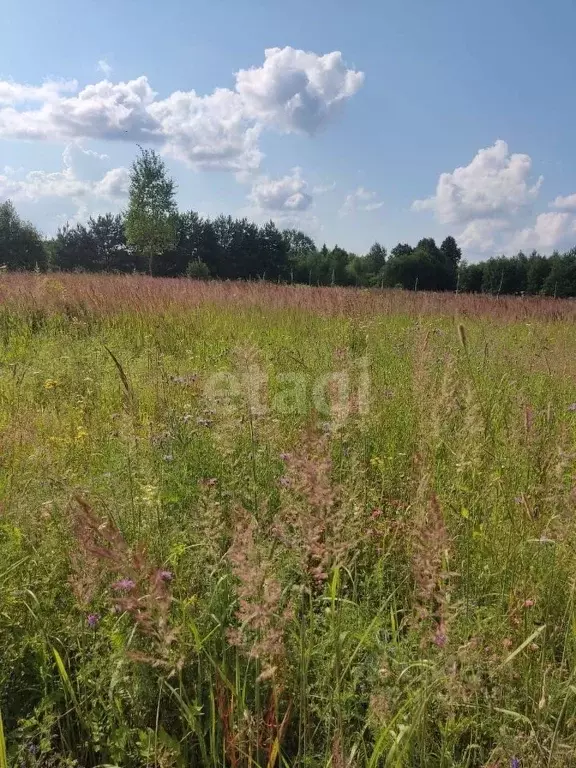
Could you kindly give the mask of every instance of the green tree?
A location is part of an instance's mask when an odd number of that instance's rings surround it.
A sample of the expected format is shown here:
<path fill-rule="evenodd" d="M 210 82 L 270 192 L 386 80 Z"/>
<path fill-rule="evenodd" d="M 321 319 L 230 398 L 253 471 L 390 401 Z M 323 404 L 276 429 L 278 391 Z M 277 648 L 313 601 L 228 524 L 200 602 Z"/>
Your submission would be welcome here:
<path fill-rule="evenodd" d="M 95 239 L 84 225 L 78 224 L 73 227 L 66 223 L 64 226 L 58 229 L 51 248 L 52 254 L 52 266 L 56 269 L 66 271 L 98 271 L 98 256 Z"/>
<path fill-rule="evenodd" d="M 458 271 L 458 285 L 459 291 L 463 292 L 480 293 L 482 290 L 484 267 L 482 263 L 477 263 L 469 264 L 465 261 L 460 263 Z"/>
<path fill-rule="evenodd" d="M 447 236 L 440 246 L 440 251 L 448 262 L 452 264 L 457 268 L 460 262 L 462 254 L 461 250 L 458 246 L 455 239 L 451 236 Z"/>
<path fill-rule="evenodd" d="M 379 284 L 383 278 L 383 271 L 385 266 L 387 254 L 386 248 L 382 246 L 379 242 L 374 242 L 365 258 L 365 262 L 364 279 L 366 283 L 375 284 Z"/>
<path fill-rule="evenodd" d="M 199 259 L 195 258 L 189 262 L 186 268 L 185 274 L 189 279 L 206 280 L 210 278 L 210 271 L 206 264 Z"/>
<path fill-rule="evenodd" d="M 122 216 L 118 214 L 107 213 L 96 218 L 91 217 L 88 222 L 87 231 L 87 237 L 92 238 L 95 257 L 94 269 L 100 271 L 130 272 L 137 268 L 137 261 L 135 255 L 129 251 L 126 241 Z"/>
<path fill-rule="evenodd" d="M 145 257 L 149 274 L 154 274 L 158 258 L 173 249 L 176 243 L 176 219 L 175 184 L 168 176 L 164 162 L 154 150 L 140 148 L 140 156 L 136 158 L 132 166 L 130 176 L 129 206 L 126 218 L 126 236 L 129 244 Z"/>
<path fill-rule="evenodd" d="M 317 249 L 313 239 L 301 231 L 294 229 L 285 229 L 282 234 L 287 246 L 288 258 L 288 270 L 290 281 L 305 283 L 309 282 L 312 267 L 311 260 L 317 256 Z"/>
<path fill-rule="evenodd" d="M 527 257 L 521 252 L 516 256 L 509 258 L 503 256 L 489 259 L 483 266 L 483 274 L 482 291 L 484 292 L 498 295 L 503 294 L 512 294 L 525 292 L 527 283 Z"/>
<path fill-rule="evenodd" d="M 259 229 L 259 263 L 262 277 L 263 275 L 268 279 L 275 279 L 289 277 L 289 252 L 288 245 L 282 233 L 273 221 L 269 221 Z"/>
<path fill-rule="evenodd" d="M 534 250 L 528 258 L 526 288 L 527 293 L 535 295 L 540 294 L 543 290 L 545 282 L 552 268 L 551 259 L 544 257 Z"/>
<path fill-rule="evenodd" d="M 40 236 L 36 229 L 29 222 L 23 221 L 17 213 L 11 201 L 7 200 L 0 205 L 0 263 L 9 269 L 18 270 L 28 270 L 36 268 L 45 269 L 47 262 L 47 252 Z"/>
<path fill-rule="evenodd" d="M 555 296 L 559 298 L 566 298 L 576 296 L 576 248 L 562 255 L 555 253 L 550 257 L 550 271 L 543 284 L 543 293 L 550 296 Z"/>
<path fill-rule="evenodd" d="M 194 211 L 184 212 L 175 215 L 175 240 L 172 248 L 164 253 L 161 264 L 157 265 L 156 275 L 176 277 L 186 273 L 188 265 L 192 262 L 203 261 L 202 247 L 203 222 L 200 216 Z"/>
<path fill-rule="evenodd" d="M 260 234 L 258 227 L 247 219 L 234 219 L 230 216 L 220 215 L 212 223 L 218 253 L 216 274 L 223 279 L 245 279 L 256 278 L 262 275 L 259 265 Z"/>
<path fill-rule="evenodd" d="M 396 258 L 409 255 L 413 252 L 414 248 L 406 243 L 398 243 L 390 252 L 390 258 Z"/>

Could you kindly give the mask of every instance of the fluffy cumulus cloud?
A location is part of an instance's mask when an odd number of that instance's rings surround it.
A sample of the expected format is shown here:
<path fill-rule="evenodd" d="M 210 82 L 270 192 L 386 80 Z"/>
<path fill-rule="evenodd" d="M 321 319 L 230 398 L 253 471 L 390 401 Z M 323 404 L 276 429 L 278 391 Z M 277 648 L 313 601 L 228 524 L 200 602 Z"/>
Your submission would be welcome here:
<path fill-rule="evenodd" d="M 497 218 L 485 218 L 483 219 L 476 219 L 468 223 L 465 227 L 458 235 L 458 242 L 463 249 L 484 253 L 493 250 L 500 244 L 502 235 L 509 229 L 509 223 L 505 220 Z"/>
<path fill-rule="evenodd" d="M 375 211 L 383 207 L 384 203 L 378 200 L 375 192 L 368 190 L 361 186 L 347 196 L 340 210 L 340 215 L 345 216 L 358 211 L 369 212 Z"/>
<path fill-rule="evenodd" d="M 339 50 L 322 56 L 286 47 L 266 49 L 264 66 L 239 71 L 236 76 L 236 90 L 242 100 L 246 113 L 260 123 L 272 124 L 287 132 L 297 131 L 313 134 L 330 119 L 344 101 L 354 95 L 364 83 L 364 73 L 347 69 Z"/>
<path fill-rule="evenodd" d="M 532 174 L 532 161 L 529 155 L 510 152 L 506 142 L 498 139 L 492 146 L 480 149 L 469 164 L 440 175 L 434 195 L 424 200 L 416 200 L 412 206 L 415 211 L 433 211 L 441 223 L 455 226 L 464 247 L 477 251 L 486 251 L 507 240 L 504 233 L 513 229 L 515 224 L 515 217 L 537 199 L 544 178 L 533 179 Z"/>
<path fill-rule="evenodd" d="M 157 123 L 156 137 L 163 140 L 167 153 L 201 170 L 215 170 L 252 171 L 259 167 L 262 155 L 258 147 L 258 140 L 261 128 L 247 120 L 240 97 L 229 89 L 219 89 L 207 96 L 199 96 L 193 91 L 172 93 L 167 99 L 152 103 L 148 111 Z"/>
<path fill-rule="evenodd" d="M 85 138 L 98 139 L 121 139 L 133 141 L 157 140 L 158 124 L 147 110 L 155 96 L 146 77 L 140 77 L 135 80 L 113 84 L 105 80 L 85 87 L 77 95 L 48 100 L 36 109 L 17 109 L 13 106 L 0 110 L 0 137 L 22 139 L 66 141 Z"/>
<path fill-rule="evenodd" d="M 549 251 L 553 249 L 573 246 L 576 238 L 576 216 L 567 212 L 546 212 L 538 215 L 533 226 L 522 229 L 513 235 L 511 241 L 511 246 L 516 249 L 537 249 L 543 251 Z"/>
<path fill-rule="evenodd" d="M 301 168 L 294 168 L 291 173 L 283 177 L 274 179 L 264 176 L 256 180 L 253 184 L 249 199 L 256 208 L 263 211 L 280 212 L 288 212 L 307 211 L 311 206 L 314 198 L 309 194 L 307 182 L 301 177 Z"/>
<path fill-rule="evenodd" d="M 339 51 L 321 55 L 287 47 L 267 49 L 263 66 L 237 72 L 234 89 L 220 88 L 207 95 L 199 95 L 194 90 L 174 92 L 164 99 L 158 99 L 145 75 L 126 82 L 112 83 L 107 79 L 79 90 L 75 82 L 48 82 L 40 86 L 23 85 L 8 81 L 0 81 L 0 138 L 71 141 L 82 139 L 137 141 L 155 144 L 170 154 L 196 168 L 209 170 L 218 169 L 246 172 L 257 169 L 263 156 L 257 145 L 263 128 L 272 127 L 287 132 L 314 133 L 331 119 L 343 103 L 359 89 L 363 81 L 363 74 L 347 68 Z M 103 59 L 100 69 L 109 74 Z"/>
<path fill-rule="evenodd" d="M 129 183 L 129 171 L 122 167 L 109 170 L 98 180 L 87 180 L 79 178 L 74 162 L 72 148 L 67 146 L 63 154 L 63 170 L 54 172 L 47 172 L 42 170 L 32 171 L 23 175 L 9 168 L 4 170 L 4 174 L 0 174 L 0 198 L 9 198 L 16 201 L 22 200 L 37 201 L 46 198 L 67 198 L 80 205 L 87 206 L 86 201 L 101 198 L 120 201 L 126 197 Z"/>
<path fill-rule="evenodd" d="M 442 223 L 467 223 L 479 219 L 497 219 L 514 213 L 537 197 L 542 181 L 542 177 L 535 182 L 531 181 L 531 158 L 525 154 L 510 154 L 507 143 L 498 139 L 493 146 L 479 150 L 469 165 L 457 168 L 450 173 L 442 173 L 439 178 L 435 195 L 424 200 L 416 200 L 413 205 L 414 210 L 433 210 Z"/>

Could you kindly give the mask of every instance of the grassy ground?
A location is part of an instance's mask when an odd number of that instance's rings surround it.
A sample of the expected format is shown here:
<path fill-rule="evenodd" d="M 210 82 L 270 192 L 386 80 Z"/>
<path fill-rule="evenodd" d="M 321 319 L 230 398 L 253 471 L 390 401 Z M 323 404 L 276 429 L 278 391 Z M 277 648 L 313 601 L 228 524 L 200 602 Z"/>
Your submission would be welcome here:
<path fill-rule="evenodd" d="M 182 280 L 2 277 L 0 317 L 0 645 L 0 766 L 262 766 L 443 766 L 570 766 L 576 764 L 575 482 L 576 352 L 572 303 L 439 297 L 257 286 L 198 286 Z"/>

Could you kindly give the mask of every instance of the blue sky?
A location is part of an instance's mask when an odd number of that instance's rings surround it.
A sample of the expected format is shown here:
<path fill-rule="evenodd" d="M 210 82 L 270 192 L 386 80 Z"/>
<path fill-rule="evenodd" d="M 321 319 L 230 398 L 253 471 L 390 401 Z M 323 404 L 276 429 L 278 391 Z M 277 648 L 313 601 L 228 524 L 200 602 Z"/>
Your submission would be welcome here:
<path fill-rule="evenodd" d="M 305 229 L 316 239 L 364 253 L 376 239 L 388 246 L 429 236 L 456 235 L 470 260 L 520 248 L 546 251 L 576 245 L 575 51 L 576 5 L 566 0 L 545 3 L 505 0 L 476 3 L 448 0 L 373 1 L 303 0 L 203 0 L 199 2 L 112 0 L 28 2 L 4 0 L 2 44 L 0 48 L 0 200 L 10 196 L 20 212 L 49 234 L 65 221 L 81 221 L 94 213 L 122 209 L 126 201 L 127 170 L 141 142 L 161 151 L 178 186 L 178 205 L 212 215 L 223 212 Z"/>

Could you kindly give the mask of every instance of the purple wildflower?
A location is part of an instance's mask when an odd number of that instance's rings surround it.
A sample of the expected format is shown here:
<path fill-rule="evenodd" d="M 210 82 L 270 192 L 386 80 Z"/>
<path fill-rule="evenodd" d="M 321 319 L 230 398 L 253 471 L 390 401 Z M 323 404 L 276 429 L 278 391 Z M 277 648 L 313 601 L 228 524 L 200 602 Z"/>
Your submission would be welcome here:
<path fill-rule="evenodd" d="M 202 426 L 208 428 L 212 425 L 212 421 L 210 419 L 199 417 L 196 421 L 199 426 Z"/>
<path fill-rule="evenodd" d="M 289 453 L 283 452 L 281 452 L 279 458 L 283 461 L 288 461 L 291 457 Z"/>
<path fill-rule="evenodd" d="M 165 582 L 170 582 L 173 578 L 173 573 L 167 570 L 161 570 L 159 574 L 160 579 Z"/>
<path fill-rule="evenodd" d="M 112 589 L 119 591 L 123 591 L 128 592 L 134 589 L 136 585 L 132 579 L 127 578 L 123 578 L 117 582 L 112 585 Z"/>
<path fill-rule="evenodd" d="M 284 476 L 279 479 L 279 481 L 280 485 L 285 488 L 288 488 L 290 485 L 290 480 L 288 477 Z"/>
<path fill-rule="evenodd" d="M 95 630 L 97 626 L 100 618 L 99 615 L 95 614 L 89 614 L 87 617 L 87 622 L 90 628 Z"/>
<path fill-rule="evenodd" d="M 576 403 L 572 403 L 572 404 L 568 406 L 567 410 L 572 412 L 576 411 Z"/>
<path fill-rule="evenodd" d="M 514 757 L 513 757 L 510 764 L 511 768 L 520 768 L 520 762 L 518 758 Z"/>
<path fill-rule="evenodd" d="M 443 648 L 445 647 L 448 641 L 446 633 L 446 629 L 445 625 L 442 621 L 437 627 L 436 632 L 434 636 L 433 641 L 438 647 Z"/>

